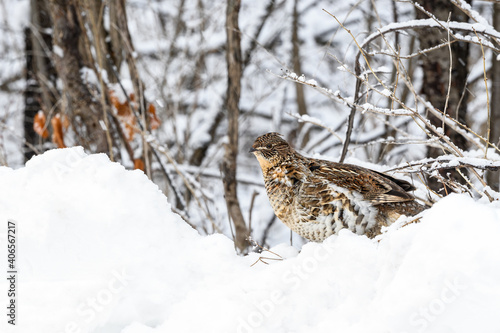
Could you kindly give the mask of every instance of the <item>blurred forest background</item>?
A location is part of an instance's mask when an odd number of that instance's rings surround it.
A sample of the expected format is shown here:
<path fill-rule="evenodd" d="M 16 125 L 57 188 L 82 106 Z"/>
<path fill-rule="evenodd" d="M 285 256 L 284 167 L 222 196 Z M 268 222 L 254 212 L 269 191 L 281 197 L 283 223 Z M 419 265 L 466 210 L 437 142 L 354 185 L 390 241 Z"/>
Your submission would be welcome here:
<path fill-rule="evenodd" d="M 430 0 L 403 1 L 381 0 L 266 0 L 258 1 L 236 0 L 219 1 L 197 0 L 0 0 L 0 165 L 19 168 L 32 157 L 49 149 L 82 145 L 88 153 L 103 153 L 130 169 L 141 169 L 168 197 L 175 212 L 202 234 L 223 233 L 235 239 L 235 246 L 243 253 L 250 247 L 249 236 L 265 247 L 292 237 L 275 217 L 267 201 L 258 163 L 247 151 L 256 137 L 271 130 L 282 133 L 297 149 L 307 155 L 358 164 L 414 181 L 418 198 L 427 205 L 452 192 L 463 192 L 490 200 L 498 199 L 500 118 L 500 1 Z"/>

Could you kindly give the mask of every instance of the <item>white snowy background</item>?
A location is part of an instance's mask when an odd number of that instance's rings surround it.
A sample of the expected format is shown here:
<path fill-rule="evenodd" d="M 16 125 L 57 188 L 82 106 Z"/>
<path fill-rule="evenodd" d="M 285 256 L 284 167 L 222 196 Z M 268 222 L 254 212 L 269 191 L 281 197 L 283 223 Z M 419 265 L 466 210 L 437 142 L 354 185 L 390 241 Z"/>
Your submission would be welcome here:
<path fill-rule="evenodd" d="M 110 162 L 105 155 L 86 155 L 79 147 L 50 151 L 29 161 L 25 167 L 15 170 L 0 167 L 0 221 L 0 240 L 5 254 L 7 219 L 17 221 L 18 267 L 18 325 L 14 328 L 2 321 L 5 332 L 121 332 L 125 333 L 168 332 L 499 332 L 500 294 L 500 204 L 474 200 L 464 195 L 450 195 L 425 212 L 420 222 L 401 227 L 397 223 L 375 240 L 344 231 L 321 244 L 307 243 L 300 251 L 284 243 L 270 249 L 284 260 L 264 260 L 270 264 L 256 262 L 260 256 L 277 259 L 273 253 L 267 252 L 241 257 L 236 254 L 231 240 L 223 235 L 201 236 L 172 212 L 163 193 L 141 171 L 129 171 L 119 164 Z M 2 309 L 5 313 L 7 282 L 4 277 L 0 283 Z M 0 271 L 7 272 L 6 260 L 0 260 Z"/>
<path fill-rule="evenodd" d="M 0 272 L 7 272 L 7 220 L 17 221 L 18 301 L 17 326 L 6 325 L 8 280 L 0 278 L 1 332 L 121 332 L 126 333 L 171 332 L 500 332 L 500 203 L 463 195 L 449 195 L 423 214 L 420 222 L 403 226 L 403 219 L 374 241 L 345 231 L 321 244 L 306 243 L 294 236 L 294 246 L 288 245 L 289 230 L 280 223 L 273 223 L 267 241 L 273 252 L 236 256 L 228 227 L 220 181 L 206 180 L 201 190 L 212 195 L 214 214 L 224 234 L 195 231 L 173 212 L 162 189 L 141 173 L 109 161 L 105 155 L 87 155 L 80 147 L 49 151 L 22 165 L 22 98 L 23 80 L 12 83 L 13 93 L 0 92 L 0 164 L 10 167 L 0 167 Z M 195 68 L 188 57 L 166 64 L 158 54 L 167 54 L 170 46 L 156 19 L 158 11 L 173 18 L 178 10 L 167 1 L 136 1 L 127 1 L 130 28 L 148 98 L 160 104 L 169 99 L 173 104 L 196 99 L 200 108 L 190 116 L 164 117 L 162 129 L 155 133 L 159 141 L 180 140 L 188 129 L 192 131 L 186 146 L 191 149 L 206 139 L 207 121 L 220 107 L 225 89 L 225 64 L 222 57 L 211 56 L 202 78 L 204 85 L 197 97 L 177 89 L 178 79 Z M 243 210 L 247 215 L 252 191 L 258 191 L 252 218 L 254 234 L 261 235 L 272 214 L 263 189 L 257 164 L 247 153 L 250 138 L 271 130 L 287 129 L 296 121 L 285 113 L 295 111 L 293 85 L 272 75 L 290 67 L 290 0 L 278 10 L 261 34 L 265 42 L 281 37 L 273 54 L 259 47 L 246 71 L 240 109 L 266 118 L 241 116 L 242 135 L 239 179 L 251 185 L 238 188 Z M 300 31 L 304 72 L 322 85 L 349 95 L 355 81 L 326 54 L 330 52 L 349 63 L 355 52 L 350 38 L 322 8 L 337 14 L 361 38 L 365 34 L 362 17 L 369 10 L 368 1 L 359 6 L 347 1 L 303 1 Z M 4 80 L 23 70 L 23 28 L 29 24 L 29 1 L 0 1 L 1 33 L 0 80 Z M 187 30 L 195 32 L 189 38 L 179 38 L 177 48 L 181 50 L 216 49 L 224 42 L 225 1 L 216 1 L 205 9 L 214 13 L 205 34 L 195 33 L 200 23 L 196 1 L 186 1 L 185 19 Z M 330 128 L 339 128 L 349 111 L 311 90 L 305 89 L 311 115 Z M 244 1 L 240 18 L 244 51 L 265 9 L 265 2 Z M 424 145 L 404 145 L 382 162 L 392 165 L 424 157 Z M 303 149 L 312 155 L 320 152 L 335 160 L 340 146 L 334 137 L 320 137 Z M 384 171 L 389 166 L 368 164 L 371 146 L 351 149 L 348 161 Z M 476 129 L 485 118 L 483 91 L 468 105 Z M 379 129 L 370 119 L 362 123 L 368 130 L 354 134 L 361 142 Z M 219 176 L 217 163 L 222 151 L 216 151 L 203 172 Z M 331 40 L 330 49 L 318 47 L 314 39 Z M 482 75 L 482 62 L 473 66 L 471 77 Z M 377 1 L 377 8 L 390 8 L 390 1 Z M 388 12 L 379 12 L 383 24 L 390 22 Z M 417 196 L 425 197 L 424 187 L 417 183 Z M 192 210 L 192 218 L 203 222 L 204 216 Z M 402 11 L 401 15 L 413 19 L 413 11 Z M 416 137 L 422 133 L 409 126 L 409 132 Z"/>

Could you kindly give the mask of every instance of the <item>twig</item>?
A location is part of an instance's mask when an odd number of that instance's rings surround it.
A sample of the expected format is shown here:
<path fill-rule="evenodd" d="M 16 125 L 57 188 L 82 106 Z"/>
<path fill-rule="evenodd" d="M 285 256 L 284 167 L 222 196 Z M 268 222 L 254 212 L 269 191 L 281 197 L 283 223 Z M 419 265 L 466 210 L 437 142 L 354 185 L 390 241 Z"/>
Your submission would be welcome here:
<path fill-rule="evenodd" d="M 249 232 L 251 235 L 252 231 L 252 215 L 255 199 L 259 194 L 259 192 L 254 190 L 252 194 L 251 200 L 250 202 L 249 215 L 248 226 Z"/>
<path fill-rule="evenodd" d="M 166 157 L 169 162 L 174 168 L 177 173 L 183 181 L 186 187 L 190 192 L 195 199 L 199 207 L 203 212 L 214 228 L 218 233 L 222 233 L 222 232 L 213 219 L 207 210 L 204 208 L 195 191 L 185 176 L 178 167 L 176 162 L 172 157 L 169 150 L 167 146 L 160 146 L 156 140 L 152 135 L 146 136 L 146 133 L 143 133 L 144 137 L 146 138 L 145 141 L 149 145 L 153 152 L 159 151 Z M 186 207 L 186 205 L 183 201 L 183 206 Z"/>
<path fill-rule="evenodd" d="M 348 120 L 348 127 L 346 132 L 346 136 L 344 144 L 339 162 L 342 163 L 345 159 L 350 142 L 350 138 L 353 130 L 355 114 L 356 108 L 352 105 L 350 114 Z M 348 29 L 338 20 L 336 16 L 323 9 L 326 13 L 333 17 L 337 22 L 352 38 L 358 47 L 359 51 L 358 55 L 361 54 L 371 71 L 377 79 L 377 80 L 381 82 L 371 67 L 369 62 L 364 52 L 358 43 L 352 32 Z M 354 103 L 358 102 L 360 87 L 361 89 L 361 80 L 357 78 L 354 96 Z M 357 55 L 355 65 L 356 77 L 360 77 L 359 76 L 361 72 L 359 59 Z"/>
<path fill-rule="evenodd" d="M 417 8 L 425 12 L 430 18 L 425 20 L 415 20 L 410 23 L 385 26 L 375 34 L 368 36 L 362 43 L 358 43 L 352 32 L 343 25 L 336 17 L 325 10 L 324 11 L 334 18 L 337 22 L 351 37 L 358 48 L 358 52 L 355 61 L 354 73 L 344 65 L 342 66 L 356 78 L 356 89 L 352 99 L 343 98 L 339 93 L 334 93 L 327 89 L 318 87 L 316 83 L 307 81 L 302 77 L 298 79 L 290 75 L 286 75 L 288 79 L 311 86 L 334 100 L 341 101 L 351 107 L 347 131 L 341 158 L 341 162 L 347 151 L 354 122 L 354 116 L 357 108 L 367 111 L 391 115 L 410 116 L 415 122 L 426 134 L 431 139 L 438 138 L 442 148 L 459 158 L 464 158 L 464 152 L 444 134 L 444 131 L 433 126 L 424 115 L 420 114 L 416 107 L 410 107 L 397 97 L 394 89 L 388 96 L 387 91 L 391 91 L 385 82 L 381 80 L 376 71 L 372 67 L 367 57 L 367 53 L 364 48 L 374 39 L 382 36 L 390 30 L 400 30 L 404 27 L 415 29 L 425 27 L 434 27 L 444 29 L 448 34 L 448 42 L 443 44 L 451 48 L 450 35 L 457 40 L 461 38 L 452 33 L 451 29 L 463 30 L 477 32 L 473 25 L 464 25 L 453 22 L 444 23 L 438 20 L 435 16 L 428 12 L 419 5 L 414 3 Z M 469 128 L 446 114 L 447 102 L 444 111 L 439 111 L 415 91 L 410 79 L 405 71 L 403 77 L 407 86 L 414 93 L 415 105 L 422 103 L 433 113 L 440 116 L 443 121 L 443 127 L 448 124 L 465 138 L 486 151 L 489 144 L 489 138 L 484 139 L 488 144 L 484 148 L 469 135 L 471 132 L 474 136 L 480 137 Z M 374 91 L 389 98 L 400 105 L 401 109 L 394 109 L 392 103 L 390 108 L 380 108 L 367 103 L 360 105 L 359 100 L 361 83 L 367 86 L 367 92 Z M 364 59 L 369 71 L 384 90 L 381 91 L 375 88 L 366 75 L 361 73 L 359 58 Z M 483 45 L 496 49 L 491 43 L 485 44 L 476 33 L 476 40 L 467 40 L 466 42 L 480 44 L 484 53 Z M 486 184 L 482 178 L 472 166 L 465 163 L 465 167 L 470 168 L 471 173 L 475 175 L 480 183 L 486 188 Z M 483 35 L 495 37 L 500 36 L 497 31 L 483 31 Z M 449 77 L 447 99 L 449 99 L 449 93 L 451 86 L 451 77 Z M 484 194 L 491 202 L 492 198 L 485 189 Z M 394 56 L 398 60 L 401 56 L 393 50 Z M 451 76 L 451 67 L 449 74 Z"/>
<path fill-rule="evenodd" d="M 135 117 L 140 129 L 143 138 L 145 138 L 145 133 L 147 133 L 144 126 L 141 121 L 141 118 L 134 106 L 121 82 L 121 80 L 114 66 L 108 58 L 109 65 L 112 71 L 116 78 L 119 85 L 122 90 Z M 156 150 L 153 149 L 151 150 L 157 161 L 161 169 L 172 189 L 174 193 L 176 200 L 182 207 L 182 209 L 186 208 L 185 204 L 174 185 L 174 184 L 166 169 L 161 160 Z M 144 140 L 145 144 L 148 144 L 147 140 Z"/>
<path fill-rule="evenodd" d="M 448 83 L 447 92 L 445 100 L 445 104 L 443 110 L 442 127 L 444 133 L 445 125 L 445 117 L 443 117 L 447 114 L 447 110 L 450 97 L 452 82 L 453 57 L 452 49 L 451 48 L 451 44 L 449 43 L 450 39 L 450 31 L 449 26 L 451 15 L 451 11 L 449 14 L 447 24 L 448 22 L 447 34 L 448 40 L 449 60 L 449 64 Z"/>
<path fill-rule="evenodd" d="M 259 257 L 250 267 L 252 267 L 259 262 L 261 262 L 267 265 L 270 264 L 263 260 L 275 260 L 279 261 L 284 260 L 284 258 L 278 254 L 262 246 L 256 241 L 250 237 L 249 238 L 248 236 L 247 241 L 255 247 L 259 248 L 261 253 L 264 252 L 268 252 L 278 257 L 278 258 Z"/>
<path fill-rule="evenodd" d="M 300 122 L 303 122 L 312 124 L 322 128 L 326 130 L 332 135 L 336 137 L 342 144 L 344 140 L 332 129 L 322 124 L 314 118 L 306 115 L 292 114 L 294 113 L 287 112 L 288 115 L 296 119 Z"/>
<path fill-rule="evenodd" d="M 108 119 L 108 105 L 106 102 L 106 98 L 107 86 L 106 88 L 104 82 L 101 71 L 104 67 L 102 52 L 103 51 L 100 46 L 102 42 L 103 46 L 105 44 L 100 40 L 99 27 L 96 22 L 102 22 L 102 17 L 104 10 L 104 3 L 102 3 L 99 9 L 99 17 L 97 18 L 93 15 L 95 14 L 93 10 L 88 10 L 87 12 L 90 17 L 90 22 L 95 41 L 94 49 L 96 50 L 96 54 L 99 67 L 99 70 L 95 70 L 98 77 L 101 90 L 100 99 L 103 115 L 103 120 L 106 134 L 106 138 L 108 146 L 109 157 L 111 161 L 114 161 L 113 144 L 110 131 L 110 127 Z"/>
<path fill-rule="evenodd" d="M 272 226 L 276 220 L 276 217 L 273 212 L 272 216 L 267 223 L 262 235 L 261 242 L 263 244 L 265 244 L 270 230 Z"/>
<path fill-rule="evenodd" d="M 476 158 L 478 163 L 472 163 L 473 159 L 472 157 L 463 158 L 452 156 L 440 156 L 436 158 L 427 158 L 420 161 L 412 162 L 413 163 L 407 162 L 402 166 L 389 169 L 384 172 L 392 172 L 400 170 L 406 173 L 419 173 L 423 169 L 429 172 L 434 170 L 438 170 L 460 168 L 472 168 L 482 170 L 496 170 L 500 169 L 500 160 L 494 161 Z M 416 167 L 420 168 L 417 170 L 411 170 Z M 488 161 L 488 164 L 483 163 Z"/>
<path fill-rule="evenodd" d="M 486 98 L 487 118 L 487 133 L 485 142 L 486 148 L 484 153 L 485 159 L 487 155 L 488 144 L 489 146 L 490 144 L 491 124 L 491 113 L 490 102 L 488 85 L 487 80 L 488 82 L 486 67 L 486 63 L 483 45 L 482 46 L 481 40 L 477 34 L 476 30 L 475 32 L 477 37 L 480 43 L 482 55 L 483 67 L 483 71 L 485 87 Z"/>

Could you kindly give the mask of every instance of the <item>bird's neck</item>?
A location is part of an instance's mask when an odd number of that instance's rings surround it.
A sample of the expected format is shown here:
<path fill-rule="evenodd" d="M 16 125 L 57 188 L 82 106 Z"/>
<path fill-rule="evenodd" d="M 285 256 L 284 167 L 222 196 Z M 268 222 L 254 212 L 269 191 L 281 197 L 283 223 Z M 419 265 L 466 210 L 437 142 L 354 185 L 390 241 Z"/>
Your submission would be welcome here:
<path fill-rule="evenodd" d="M 257 154 L 256 157 L 259 163 L 261 168 L 264 175 L 268 172 L 268 170 L 276 166 L 276 163 L 272 163 L 259 154 Z"/>
<path fill-rule="evenodd" d="M 278 185 L 294 186 L 298 181 L 303 181 L 305 176 L 303 169 L 303 165 L 299 161 L 295 160 L 288 159 L 276 164 L 271 166 L 264 171 L 263 169 L 264 178 L 267 182 L 272 183 Z"/>

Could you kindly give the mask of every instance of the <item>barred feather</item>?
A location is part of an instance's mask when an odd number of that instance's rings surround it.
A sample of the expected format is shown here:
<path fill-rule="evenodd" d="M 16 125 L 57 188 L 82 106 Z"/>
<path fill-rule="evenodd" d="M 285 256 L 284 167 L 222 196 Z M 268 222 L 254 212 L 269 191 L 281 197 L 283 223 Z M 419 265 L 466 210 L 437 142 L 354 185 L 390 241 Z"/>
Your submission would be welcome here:
<path fill-rule="evenodd" d="M 267 193 L 271 204 L 278 218 L 289 227 L 300 235 L 312 241 L 321 241 L 342 229 L 346 228 L 358 234 L 365 234 L 370 237 L 380 234 L 381 227 L 391 225 L 400 215 L 416 215 L 424 209 L 409 192 L 415 188 L 409 183 L 375 171 L 349 164 L 342 164 L 329 161 L 307 158 L 298 153 L 277 133 L 268 133 L 257 138 L 250 150 L 257 158 L 262 170 Z"/>

